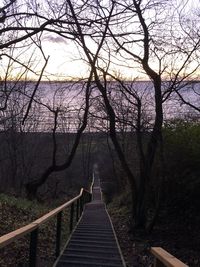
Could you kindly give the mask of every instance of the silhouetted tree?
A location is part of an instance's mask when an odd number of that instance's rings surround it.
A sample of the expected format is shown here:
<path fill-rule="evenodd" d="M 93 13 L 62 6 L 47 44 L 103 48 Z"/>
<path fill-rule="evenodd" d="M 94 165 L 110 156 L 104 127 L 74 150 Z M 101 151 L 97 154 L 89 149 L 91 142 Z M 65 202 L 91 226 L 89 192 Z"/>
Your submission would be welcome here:
<path fill-rule="evenodd" d="M 125 2 L 121 3 L 113 1 L 109 1 L 104 6 L 100 1 L 96 7 L 92 6 L 89 1 L 88 6 L 96 16 L 98 22 L 93 22 L 93 31 L 90 35 L 92 41 L 97 44 L 98 58 L 93 56 L 94 50 L 87 44 L 88 28 L 80 25 L 81 19 L 81 12 L 77 15 L 75 11 L 78 7 L 79 3 L 76 5 L 69 0 L 68 2 L 72 17 L 76 25 L 77 42 L 82 48 L 88 61 L 94 72 L 94 77 L 97 87 L 101 93 L 108 114 L 110 135 L 123 167 L 128 177 L 132 192 L 133 212 L 132 211 L 135 225 L 143 228 L 147 226 L 148 218 L 147 214 L 148 202 L 149 185 L 151 178 L 154 161 L 159 145 L 162 147 L 163 104 L 175 89 L 177 84 L 189 78 L 196 70 L 199 65 L 197 60 L 194 67 L 191 62 L 196 59 L 199 47 L 199 39 L 189 39 L 187 34 L 181 35 L 181 25 L 176 21 L 176 16 L 180 7 L 174 5 L 173 12 L 169 13 L 169 5 L 164 1 L 150 1 L 146 2 L 140 1 Z M 131 170 L 124 154 L 117 135 L 117 120 L 116 111 L 109 98 L 107 78 L 112 70 L 112 66 L 117 59 L 114 53 L 119 55 L 119 63 L 123 61 L 127 60 L 127 67 L 136 66 L 150 79 L 154 97 L 154 104 L 153 108 L 154 114 L 146 147 L 142 146 L 141 131 L 141 114 L 140 110 L 141 106 L 140 99 L 135 95 L 135 103 L 137 103 L 137 111 L 138 117 L 136 121 L 137 137 L 139 148 L 140 170 L 138 178 Z M 178 28 L 180 31 L 178 35 L 174 33 Z M 184 41 L 184 48 L 180 47 Z M 170 77 L 170 83 L 166 82 Z M 101 23 L 101 28 L 97 24 Z M 163 31 L 159 30 L 163 27 Z M 129 90 L 129 94 L 133 93 Z"/>

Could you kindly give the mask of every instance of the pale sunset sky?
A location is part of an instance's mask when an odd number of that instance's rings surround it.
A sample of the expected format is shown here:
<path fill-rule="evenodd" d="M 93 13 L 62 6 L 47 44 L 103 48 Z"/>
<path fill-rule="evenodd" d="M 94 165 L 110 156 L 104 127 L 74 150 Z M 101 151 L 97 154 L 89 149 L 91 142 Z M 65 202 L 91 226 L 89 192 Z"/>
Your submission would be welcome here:
<path fill-rule="evenodd" d="M 59 80 L 68 79 L 82 77 L 87 77 L 89 68 L 84 60 L 81 59 L 81 56 L 76 46 L 71 40 L 63 39 L 60 37 L 44 33 L 42 39 L 42 46 L 45 56 L 50 56 L 48 64 L 45 70 L 46 75 L 51 74 L 49 77 L 53 80 L 57 79 Z M 130 79 L 136 77 L 140 79 L 148 79 L 148 77 L 139 69 L 137 64 L 133 64 L 133 61 L 130 61 L 131 68 L 121 66 L 124 64 L 129 64 L 125 61 L 121 64 L 115 65 L 116 66 L 111 65 L 111 69 L 116 73 L 120 73 L 124 77 Z M 13 52 L 14 54 L 16 53 L 20 54 L 19 60 L 26 62 L 30 57 L 30 55 L 34 53 L 32 60 L 32 69 L 39 73 L 42 68 L 44 63 L 41 59 L 41 54 L 37 49 L 31 48 L 21 52 L 18 50 Z M 191 9 L 197 12 L 200 5 L 198 0 L 188 0 L 190 1 L 182 0 L 178 0 L 173 2 L 177 5 L 180 3 L 187 2 L 187 5 L 185 7 L 185 13 Z M 6 66 L 8 62 L 8 58 L 3 57 L 0 61 L 0 70 L 1 74 L 6 72 Z M 21 70 L 18 64 L 14 64 L 12 70 L 12 76 L 19 74 Z M 157 68 L 158 62 L 151 61 L 151 66 Z M 36 75 L 29 74 L 30 79 L 37 79 Z M 3 6 L 3 0 L 0 0 L 0 7 Z M 92 42 L 89 47 L 94 48 Z"/>

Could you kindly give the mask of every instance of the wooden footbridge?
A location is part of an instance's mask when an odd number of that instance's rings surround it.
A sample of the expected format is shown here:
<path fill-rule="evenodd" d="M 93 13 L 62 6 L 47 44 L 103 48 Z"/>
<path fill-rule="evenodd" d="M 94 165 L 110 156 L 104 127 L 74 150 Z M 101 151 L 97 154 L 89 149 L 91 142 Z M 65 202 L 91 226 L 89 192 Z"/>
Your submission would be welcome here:
<path fill-rule="evenodd" d="M 80 194 L 71 200 L 28 225 L 0 237 L 0 248 L 4 247 L 9 244 L 26 235 L 26 234 L 30 234 L 30 240 L 29 267 L 37 267 L 37 249 L 38 231 L 40 226 L 51 219 L 52 217 L 57 216 L 56 239 L 55 254 L 56 260 L 52 267 L 105 267 L 126 267 L 125 262 L 123 258 L 113 226 L 103 201 L 99 179 L 94 179 L 93 183 L 89 191 L 81 189 Z M 151 251 L 155 258 L 154 267 L 188 267 L 186 265 L 171 255 L 161 248 L 152 248 Z M 60 249 L 61 233 L 62 211 L 70 206 L 70 226 L 71 233 L 70 237 L 62 251 Z M 73 224 L 74 220 L 78 221 L 73 230 Z"/>

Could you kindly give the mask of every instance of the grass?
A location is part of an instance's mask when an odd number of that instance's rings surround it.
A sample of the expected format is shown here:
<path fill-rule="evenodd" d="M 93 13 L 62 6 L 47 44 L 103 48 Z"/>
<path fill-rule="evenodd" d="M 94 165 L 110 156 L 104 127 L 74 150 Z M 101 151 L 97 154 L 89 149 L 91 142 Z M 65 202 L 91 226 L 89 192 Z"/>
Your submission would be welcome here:
<path fill-rule="evenodd" d="M 42 214 L 43 212 L 47 212 L 49 209 L 49 207 L 47 205 L 39 203 L 40 202 L 34 201 L 30 201 L 26 199 L 18 197 L 11 196 L 4 194 L 0 194 L 0 205 L 9 205 L 10 207 L 14 207 L 17 209 L 25 211 L 29 211 L 32 210 L 35 214 L 36 216 Z"/>
<path fill-rule="evenodd" d="M 0 194 L 0 236 L 15 230 L 25 225 L 26 225 L 45 214 L 50 210 L 55 207 L 55 204 L 42 204 L 35 201 L 29 201 L 22 198 L 18 198 L 4 194 Z M 56 226 L 56 217 L 41 226 L 39 230 L 38 247 L 38 267 L 46 266 L 45 267 L 51 266 L 55 259 L 55 248 Z M 27 266 L 28 259 L 29 255 L 29 243 L 30 235 L 28 234 L 23 237 L 12 243 L 0 250 L 0 267 L 23 267 Z M 62 242 L 63 246 L 69 234 L 69 208 L 63 212 L 62 229 L 63 237 Z"/>

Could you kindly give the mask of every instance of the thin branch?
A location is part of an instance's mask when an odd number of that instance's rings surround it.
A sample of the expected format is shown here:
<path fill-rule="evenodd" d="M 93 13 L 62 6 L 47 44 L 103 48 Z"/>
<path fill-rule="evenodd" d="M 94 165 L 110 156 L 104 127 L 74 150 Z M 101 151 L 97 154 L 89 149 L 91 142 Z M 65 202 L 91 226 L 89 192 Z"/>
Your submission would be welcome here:
<path fill-rule="evenodd" d="M 38 80 L 31 96 L 26 112 L 24 117 L 22 121 L 22 125 L 24 125 L 25 121 L 27 118 L 32 105 L 33 100 L 37 90 L 40 84 L 44 71 L 48 63 L 49 57 L 50 56 L 48 56 L 42 69 Z"/>

